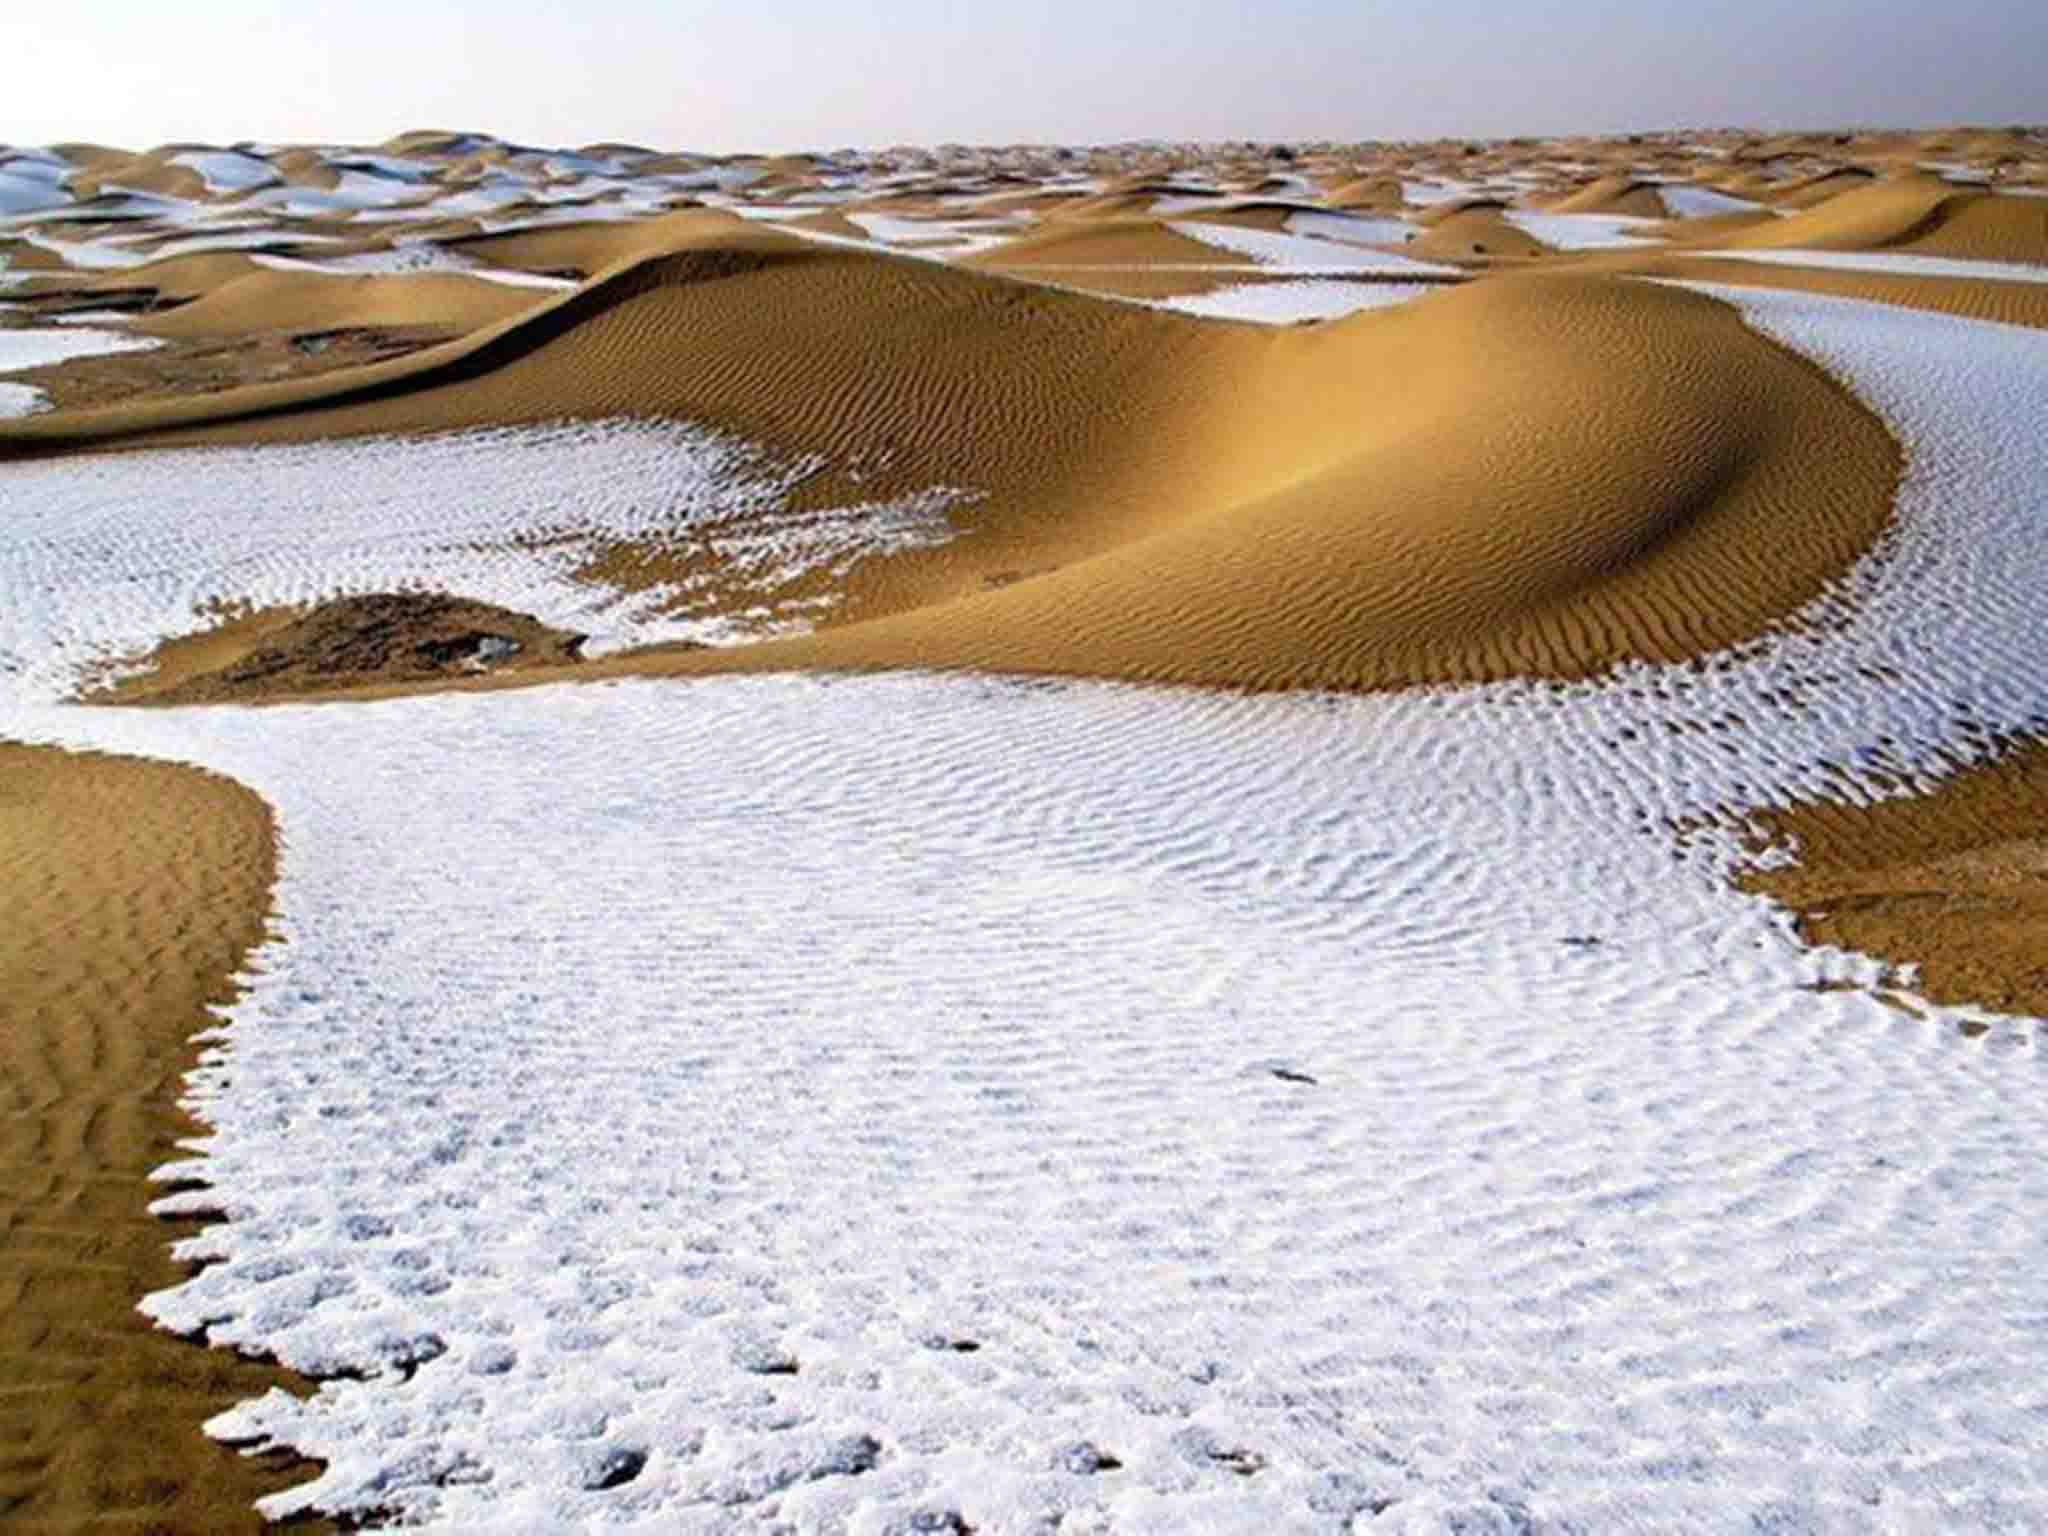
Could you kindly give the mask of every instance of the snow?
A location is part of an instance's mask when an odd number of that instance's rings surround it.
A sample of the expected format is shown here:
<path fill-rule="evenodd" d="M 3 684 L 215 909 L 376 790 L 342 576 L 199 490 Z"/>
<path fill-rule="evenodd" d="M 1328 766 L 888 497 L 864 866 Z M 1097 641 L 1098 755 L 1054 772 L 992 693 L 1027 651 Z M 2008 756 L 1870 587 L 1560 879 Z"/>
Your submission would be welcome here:
<path fill-rule="evenodd" d="M 1657 185 L 1654 190 L 1670 216 L 1676 219 L 1688 219 L 1740 213 L 1754 213 L 1763 208 L 1762 204 L 1707 188 L 1681 183 Z"/>
<path fill-rule="evenodd" d="M 232 194 L 274 185 L 282 179 L 277 170 L 265 161 L 252 155 L 230 150 L 185 152 L 174 156 L 171 163 L 191 169 L 199 174 L 210 192 Z"/>
<path fill-rule="evenodd" d="M 19 157 L 0 164 L 0 217 L 46 210 L 69 204 L 73 199 L 60 183 L 62 175 L 68 173 L 69 167 L 50 167 L 44 162 Z"/>
<path fill-rule="evenodd" d="M 1329 239 L 1297 234 L 1286 234 L 1197 221 L 1181 221 L 1168 226 L 1179 235 L 1249 258 L 1260 266 L 1333 275 L 1345 273 L 1369 274 L 1462 275 L 1457 268 L 1415 260 L 1401 255 L 1363 249 L 1334 251 Z"/>
<path fill-rule="evenodd" d="M 1397 217 L 1337 213 L 1312 210 L 1298 210 L 1288 216 L 1286 222 L 1288 233 L 1300 236 L 1358 245 L 1399 245 L 1419 234 L 1415 226 Z"/>
<path fill-rule="evenodd" d="M 1467 181 L 1437 178 L 1420 180 L 1412 179 L 1404 180 L 1402 184 L 1404 202 L 1411 206 L 1424 207 L 1481 196 L 1484 190 L 1480 184 Z"/>
<path fill-rule="evenodd" d="M 105 241 L 95 242 L 69 241 L 25 230 L 21 237 L 28 243 L 58 256 L 71 268 L 77 271 L 99 271 L 120 270 L 139 265 L 152 258 Z"/>
<path fill-rule="evenodd" d="M 35 387 L 0 380 L 0 419 L 17 418 L 33 414 L 48 408 L 48 400 L 45 392 Z M 0 339 L 9 333 L 0 331 Z"/>
<path fill-rule="evenodd" d="M 1814 267 L 1918 277 L 1945 277 L 2018 282 L 2048 282 L 2048 266 L 2019 263 L 1959 259 L 1890 252 L 1860 252 L 1811 249 L 1778 249 L 1774 250 L 1722 250 L 1697 253 L 1715 259 L 1733 259 L 1793 266 Z"/>
<path fill-rule="evenodd" d="M 256 787 L 282 818 L 276 929 L 192 1085 L 211 1134 L 162 1175 L 212 1184 L 159 1206 L 228 1212 L 180 1253 L 219 1262 L 147 1304 L 155 1318 L 341 1377 L 305 1404 L 276 1392 L 214 1420 L 217 1434 L 274 1437 L 330 1464 L 265 1510 L 388 1508 L 442 1530 L 984 1530 L 988 1531 L 1927 1530 L 2038 1528 L 2048 1517 L 2037 1452 L 2048 1426 L 2048 1105 L 2038 1024 L 1916 1004 L 1870 959 L 1799 946 L 1783 913 L 1728 889 L 1744 808 L 1816 792 L 1879 797 L 2048 718 L 2039 665 L 2048 365 L 2034 332 L 1795 294 L 1715 290 L 1861 393 L 1907 445 L 1896 527 L 1803 621 L 1701 667 L 1632 667 L 1600 680 L 1333 699 L 920 676 L 649 682 L 264 711 L 87 711 L 51 703 L 96 647 L 173 628 L 200 596 L 291 597 L 383 560 L 435 585 L 559 595 L 557 574 L 511 575 L 505 528 L 640 518 L 633 493 L 686 480 L 710 501 L 761 471 L 648 429 L 171 456 L 0 465 L 0 733 L 199 762 Z M 293 507 L 358 479 L 359 501 Z M 244 510 L 261 488 L 275 535 Z"/>
<path fill-rule="evenodd" d="M 73 359 L 153 349 L 163 344 L 154 338 L 87 328 L 72 327 L 64 329 L 0 329 L 0 375 L 63 363 Z"/>
<path fill-rule="evenodd" d="M 256 190 L 237 204 L 238 209 L 268 208 L 286 217 L 315 217 L 336 212 L 389 211 L 400 207 L 419 208 L 433 197 L 432 185 L 387 174 L 345 168 L 339 172 L 336 186 L 330 189 L 286 184 Z M 441 208 L 458 202 L 454 197 L 434 206 L 437 214 Z"/>
<path fill-rule="evenodd" d="M 1509 223 L 1554 249 L 1571 250 L 1649 246 L 1662 244 L 1647 233 L 1655 229 L 1658 221 L 1622 215 L 1562 214 L 1509 210 L 1503 216 Z"/>
<path fill-rule="evenodd" d="M 510 269 L 485 267 L 457 252 L 429 242 L 401 242 L 388 249 L 357 252 L 338 257 L 311 259 L 286 257 L 269 254 L 252 254 L 251 260 L 272 270 L 313 273 L 332 276 L 393 275 L 432 273 L 463 276 L 507 285 L 561 291 L 576 287 L 574 281 Z"/>
<path fill-rule="evenodd" d="M 182 238 L 150 246 L 144 259 L 152 262 L 177 256 L 219 250 L 238 251 L 274 251 L 286 247 L 297 249 L 345 243 L 339 236 L 318 235 L 266 226 L 256 226 Z"/>
<path fill-rule="evenodd" d="M 1236 285 L 1206 293 L 1152 301 L 1156 307 L 1209 318 L 1243 320 L 1276 325 L 1338 318 L 1364 309 L 1390 307 L 1411 301 L 1434 290 L 1438 285 L 1410 283 L 1369 283 L 1314 279 L 1299 281 L 1271 281 Z"/>

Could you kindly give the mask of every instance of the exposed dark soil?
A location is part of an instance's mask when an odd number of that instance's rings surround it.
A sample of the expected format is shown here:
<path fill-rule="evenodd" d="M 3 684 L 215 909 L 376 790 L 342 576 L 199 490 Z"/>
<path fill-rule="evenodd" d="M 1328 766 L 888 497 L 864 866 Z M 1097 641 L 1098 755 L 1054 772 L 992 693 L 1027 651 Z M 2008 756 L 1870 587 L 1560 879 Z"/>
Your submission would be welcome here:
<path fill-rule="evenodd" d="M 213 393 L 249 385 L 308 376 L 380 362 L 450 340 L 461 333 L 457 328 L 438 326 L 364 327 L 299 333 L 283 331 L 247 336 L 171 342 L 151 350 L 76 359 L 9 375 L 9 381 L 33 386 L 45 392 L 52 409 L 90 408 L 133 399 Z"/>
<path fill-rule="evenodd" d="M 389 593 L 333 599 L 306 611 L 274 610 L 234 616 L 215 628 L 165 644 L 155 656 L 156 670 L 94 697 L 101 702 L 181 704 L 242 701 L 322 692 L 374 683 L 412 683 L 578 662 L 584 637 L 547 627 L 526 615 L 489 604 L 437 593 Z"/>

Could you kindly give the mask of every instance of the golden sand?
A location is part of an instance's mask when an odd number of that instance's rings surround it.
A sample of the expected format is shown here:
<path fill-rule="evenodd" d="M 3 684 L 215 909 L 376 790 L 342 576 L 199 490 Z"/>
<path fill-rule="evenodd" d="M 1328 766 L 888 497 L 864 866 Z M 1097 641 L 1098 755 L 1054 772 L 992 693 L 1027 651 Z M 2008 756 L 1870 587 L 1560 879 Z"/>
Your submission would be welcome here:
<path fill-rule="evenodd" d="M 270 811 L 252 792 L 184 767 L 0 745 L 0 888 L 7 892 L 7 921 L 0 924 L 0 1521 L 9 1531 L 72 1532 L 88 1527 L 199 1535 L 258 1529 L 251 1501 L 304 1477 L 307 1466 L 243 1458 L 201 1434 L 203 1419 L 273 1386 L 306 1389 L 290 1375 L 157 1332 L 134 1308 L 143 1295 L 181 1279 L 166 1244 L 196 1227 L 150 1217 L 151 1170 L 180 1154 L 175 1142 L 197 1128 L 176 1106 L 193 1031 L 212 1022 L 205 1008 L 232 997 L 231 977 L 263 933 L 274 864 Z"/>

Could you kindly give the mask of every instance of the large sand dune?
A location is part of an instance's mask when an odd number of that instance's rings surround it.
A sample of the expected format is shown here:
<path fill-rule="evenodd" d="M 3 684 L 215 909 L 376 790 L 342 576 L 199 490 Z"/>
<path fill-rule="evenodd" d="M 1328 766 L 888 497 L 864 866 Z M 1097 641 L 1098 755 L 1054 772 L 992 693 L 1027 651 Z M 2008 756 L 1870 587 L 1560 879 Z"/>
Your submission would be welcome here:
<path fill-rule="evenodd" d="M 1368 687 L 1517 675 L 1580 676 L 1628 660 L 1678 660 L 1746 638 L 1811 596 L 1874 539 L 1885 518 L 1896 460 L 1882 429 L 1818 372 L 1773 349 L 1713 301 L 1616 279 L 1536 276 L 1475 286 L 1297 334 L 1210 325 L 763 233 L 738 240 L 715 234 L 616 274 L 450 361 L 421 365 L 371 398 L 191 429 L 179 442 L 277 441 L 626 413 L 692 420 L 863 476 L 871 495 L 957 486 L 979 497 L 955 518 L 972 536 L 864 569 L 850 588 L 845 628 L 733 664 L 960 665 L 1262 687 Z M 150 424 L 147 411 L 107 411 L 89 422 L 102 430 Z M 814 494 L 847 489 L 827 473 Z"/>

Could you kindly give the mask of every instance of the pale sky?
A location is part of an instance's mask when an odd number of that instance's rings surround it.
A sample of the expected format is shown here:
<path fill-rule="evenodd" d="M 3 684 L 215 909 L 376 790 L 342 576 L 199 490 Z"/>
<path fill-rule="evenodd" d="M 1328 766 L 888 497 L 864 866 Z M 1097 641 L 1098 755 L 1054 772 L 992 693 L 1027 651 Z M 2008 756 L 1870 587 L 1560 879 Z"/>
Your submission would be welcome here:
<path fill-rule="evenodd" d="M 682 0 L 75 0 L 21 0 L 0 29 L 13 65 L 0 100 L 0 144 L 90 140 L 141 149 L 172 140 L 373 142 L 412 128 L 472 129 L 550 147 L 611 140 L 720 152 L 920 143 L 1099 142 L 1129 139 L 1405 139 L 1714 126 L 1817 127 L 2048 122 L 2048 0 L 1550 0 L 1281 0 L 1257 6 L 1208 0 L 1058 0 L 983 8 L 967 0 L 786 0 L 779 6 Z"/>

